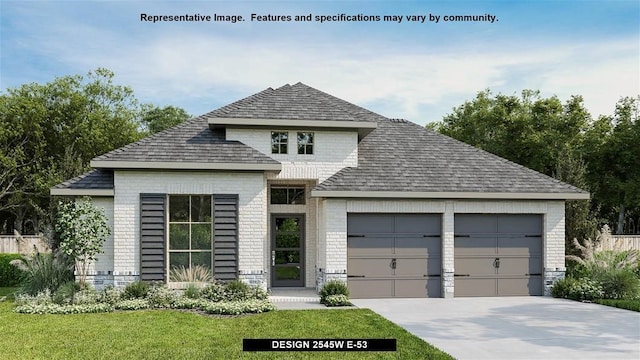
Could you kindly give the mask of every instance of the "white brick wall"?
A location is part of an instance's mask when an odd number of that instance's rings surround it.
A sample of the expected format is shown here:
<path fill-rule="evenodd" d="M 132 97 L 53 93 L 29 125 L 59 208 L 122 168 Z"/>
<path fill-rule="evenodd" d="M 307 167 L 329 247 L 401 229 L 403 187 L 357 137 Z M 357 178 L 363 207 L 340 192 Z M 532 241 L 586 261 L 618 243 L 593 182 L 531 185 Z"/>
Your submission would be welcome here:
<path fill-rule="evenodd" d="M 115 274 L 139 274 L 140 253 L 139 248 L 139 193 L 184 194 L 239 194 L 239 271 L 263 271 L 263 267 L 267 237 L 266 200 L 266 183 L 262 172 L 225 173 L 219 172 L 191 172 L 187 171 L 175 172 L 151 171 L 115 171 L 114 176 L 115 195 L 114 200 L 114 241 L 113 250 Z"/>
<path fill-rule="evenodd" d="M 93 197 L 92 201 L 95 206 L 103 209 L 108 221 L 108 225 L 111 231 L 111 235 L 106 240 L 103 246 L 103 250 L 104 252 L 97 255 L 97 259 L 89 269 L 89 275 L 98 271 L 101 272 L 113 271 L 114 258 L 113 223 L 114 214 L 113 211 L 113 197 Z"/>
<path fill-rule="evenodd" d="M 347 270 L 347 201 L 339 199 L 328 199 L 324 202 L 325 230 L 326 228 L 324 245 L 325 257 L 325 272 L 332 273 Z"/>
<path fill-rule="evenodd" d="M 314 131 L 314 155 L 297 155 L 297 131 L 309 131 L 296 129 L 284 130 L 289 132 L 288 154 L 271 154 L 271 129 L 227 129 L 226 135 L 227 139 L 240 141 L 277 160 L 282 163 L 282 171 L 278 173 L 269 173 L 269 178 L 278 179 L 317 179 L 321 182 L 345 167 L 357 166 L 357 132 L 339 131 Z"/>

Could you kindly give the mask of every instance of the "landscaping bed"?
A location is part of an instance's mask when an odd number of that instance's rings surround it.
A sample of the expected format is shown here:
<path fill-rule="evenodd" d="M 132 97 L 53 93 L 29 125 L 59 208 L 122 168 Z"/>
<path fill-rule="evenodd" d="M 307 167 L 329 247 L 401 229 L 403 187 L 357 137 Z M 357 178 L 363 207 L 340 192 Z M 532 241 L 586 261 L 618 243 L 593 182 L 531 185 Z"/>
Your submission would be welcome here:
<path fill-rule="evenodd" d="M 630 300 L 625 300 L 603 299 L 598 299 L 593 302 L 603 305 L 629 310 L 633 311 L 640 312 L 640 299 Z"/>

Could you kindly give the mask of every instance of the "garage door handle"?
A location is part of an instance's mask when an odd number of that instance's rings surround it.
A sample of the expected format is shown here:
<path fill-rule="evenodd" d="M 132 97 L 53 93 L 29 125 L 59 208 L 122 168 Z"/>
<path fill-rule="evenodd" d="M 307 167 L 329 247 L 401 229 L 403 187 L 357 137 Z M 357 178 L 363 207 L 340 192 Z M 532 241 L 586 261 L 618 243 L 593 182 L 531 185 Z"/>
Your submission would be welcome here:
<path fill-rule="evenodd" d="M 529 274 L 525 274 L 525 276 L 540 276 L 543 274 L 539 273 L 533 273 Z"/>
<path fill-rule="evenodd" d="M 438 235 L 423 235 L 423 237 L 428 238 L 439 238 L 441 237 L 440 234 L 436 234 Z"/>
<path fill-rule="evenodd" d="M 470 274 L 454 274 L 454 277 L 470 277 Z"/>
<path fill-rule="evenodd" d="M 363 278 L 366 276 L 364 275 L 349 275 L 346 277 L 351 278 Z"/>
<path fill-rule="evenodd" d="M 525 235 L 525 237 L 541 237 L 541 235 L 537 234 L 538 235 L 534 234 L 528 234 L 530 235 Z"/>
<path fill-rule="evenodd" d="M 396 269 L 397 261 L 395 258 L 393 259 L 392 259 L 391 263 L 391 267 L 392 269 Z"/>
<path fill-rule="evenodd" d="M 468 238 L 471 236 L 469 235 L 454 235 L 454 237 L 463 237 Z"/>
<path fill-rule="evenodd" d="M 366 236 L 364 235 L 348 235 L 348 237 L 354 237 L 363 238 Z"/>
<path fill-rule="evenodd" d="M 499 269 L 500 267 L 500 258 L 495 258 L 493 265 L 494 265 L 494 268 Z"/>
<path fill-rule="evenodd" d="M 428 277 L 430 278 L 435 277 L 433 278 L 437 277 L 439 278 L 440 277 L 442 276 L 440 275 L 429 275 L 425 274 L 425 275 L 422 276 L 424 277 Z"/>

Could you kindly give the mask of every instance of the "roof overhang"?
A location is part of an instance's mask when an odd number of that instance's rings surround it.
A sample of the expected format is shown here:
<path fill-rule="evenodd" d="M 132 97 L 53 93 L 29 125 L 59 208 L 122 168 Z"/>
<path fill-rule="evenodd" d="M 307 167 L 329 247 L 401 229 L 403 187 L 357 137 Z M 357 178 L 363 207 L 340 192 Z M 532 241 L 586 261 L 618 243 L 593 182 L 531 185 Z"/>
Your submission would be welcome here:
<path fill-rule="evenodd" d="M 211 163 L 189 162 L 162 162 L 122 161 L 92 160 L 89 165 L 94 168 L 127 169 L 152 169 L 175 170 L 217 170 L 240 171 L 279 171 L 283 168 L 281 164 L 232 163 Z"/>
<path fill-rule="evenodd" d="M 364 137 L 372 131 L 377 128 L 377 122 L 373 121 L 347 121 L 325 120 L 319 120 L 307 119 L 303 120 L 297 119 L 269 119 L 247 118 L 209 118 L 208 121 L 209 126 L 216 128 L 228 127 L 245 128 L 249 127 L 254 128 L 267 128 L 271 129 L 278 128 L 309 129 L 345 130 L 358 130 L 359 136 Z"/>
<path fill-rule="evenodd" d="M 50 195 L 55 196 L 97 196 L 110 197 L 114 196 L 114 189 L 97 189 L 65 188 L 51 188 L 50 191 Z"/>
<path fill-rule="evenodd" d="M 311 197 L 338 198 L 397 198 L 420 199 L 502 199 L 525 200 L 587 200 L 590 198 L 589 193 L 534 193 L 512 192 L 415 192 L 393 191 L 334 191 L 312 190 Z"/>

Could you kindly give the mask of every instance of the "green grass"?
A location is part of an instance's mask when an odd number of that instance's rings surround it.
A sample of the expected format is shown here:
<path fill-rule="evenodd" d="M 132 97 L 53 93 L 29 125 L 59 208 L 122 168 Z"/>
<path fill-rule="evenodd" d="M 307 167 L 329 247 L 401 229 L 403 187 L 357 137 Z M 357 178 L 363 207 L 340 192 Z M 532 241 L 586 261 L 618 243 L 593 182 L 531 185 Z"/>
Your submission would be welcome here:
<path fill-rule="evenodd" d="M 640 300 L 618 300 L 604 299 L 595 300 L 596 303 L 603 305 L 615 307 L 619 308 L 633 311 L 640 312 Z"/>
<path fill-rule="evenodd" d="M 26 315 L 13 313 L 14 302 L 0 302 L 0 359 L 63 359 L 76 358 L 99 359 L 230 359 L 237 358 L 260 359 L 413 359 L 452 359 L 448 354 L 444 353 L 369 310 L 365 309 L 335 310 L 277 311 L 263 314 L 224 318 L 205 316 L 193 313 L 167 310 L 154 310 L 97 314 L 51 315 Z M 398 352 L 353 353 L 339 352 L 276 352 L 242 353 L 242 338 L 397 338 Z"/>

